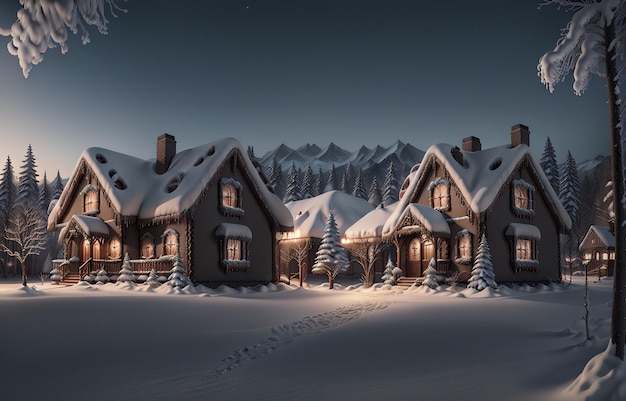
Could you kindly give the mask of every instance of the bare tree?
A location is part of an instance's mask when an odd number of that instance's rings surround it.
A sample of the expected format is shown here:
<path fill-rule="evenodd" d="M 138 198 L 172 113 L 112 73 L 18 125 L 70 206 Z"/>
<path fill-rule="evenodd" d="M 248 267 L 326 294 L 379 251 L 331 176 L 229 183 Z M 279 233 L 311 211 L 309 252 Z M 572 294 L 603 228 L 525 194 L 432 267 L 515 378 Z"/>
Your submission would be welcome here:
<path fill-rule="evenodd" d="M 364 287 L 369 288 L 374 284 L 374 266 L 376 262 L 380 257 L 386 245 L 380 241 L 375 241 L 371 242 L 354 242 L 350 248 L 353 258 L 363 269 L 362 280 Z"/>
<path fill-rule="evenodd" d="M 46 249 L 47 235 L 46 225 L 39 209 L 33 204 L 27 203 L 17 207 L 9 220 L 9 225 L 6 229 L 4 235 L 5 243 L 0 243 L 0 250 L 17 259 L 21 266 L 22 282 L 23 287 L 27 285 L 27 277 L 26 262 L 30 256 L 36 256 Z M 13 247 L 7 247 L 7 243 L 13 244 Z"/>
<path fill-rule="evenodd" d="M 310 240 L 304 241 L 296 241 L 291 249 L 290 247 L 291 255 L 291 260 L 295 260 L 298 266 L 299 276 L 299 285 L 302 286 L 307 271 L 307 267 L 306 262 L 308 257 L 309 251 L 312 248 Z"/>
<path fill-rule="evenodd" d="M 614 353 L 619 359 L 624 360 L 624 350 L 626 326 L 626 271 L 623 266 L 626 261 L 626 232 L 623 226 L 626 210 L 623 202 L 624 192 L 624 182 L 622 148 L 622 135 L 620 87 L 620 69 L 618 64 L 623 65 L 624 46 L 626 30 L 626 0 L 604 0 L 593 2 L 582 0 L 546 0 L 544 4 L 554 4 L 574 12 L 572 18 L 553 51 L 544 54 L 539 60 L 538 69 L 541 80 L 552 93 L 555 84 L 562 80 L 573 70 L 574 80 L 573 87 L 577 95 L 582 95 L 593 74 L 606 78 L 611 147 L 613 192 L 613 204 L 615 208 L 616 254 L 612 314 L 611 341 L 614 346 Z"/>

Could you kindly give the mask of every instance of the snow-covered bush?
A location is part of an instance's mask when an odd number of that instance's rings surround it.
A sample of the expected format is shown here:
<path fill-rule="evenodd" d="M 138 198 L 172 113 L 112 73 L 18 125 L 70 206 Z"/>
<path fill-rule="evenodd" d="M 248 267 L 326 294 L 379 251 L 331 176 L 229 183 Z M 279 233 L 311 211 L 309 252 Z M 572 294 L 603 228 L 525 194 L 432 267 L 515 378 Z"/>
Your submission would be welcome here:
<path fill-rule="evenodd" d="M 439 285 L 437 280 L 436 261 L 434 257 L 433 257 L 429 263 L 429 264 L 428 268 L 424 271 L 423 275 L 425 276 L 425 281 L 421 284 L 431 288 L 434 289 Z"/>
<path fill-rule="evenodd" d="M 495 275 L 493 269 L 492 259 L 487 241 L 485 235 L 483 234 L 478 248 L 478 252 L 475 259 L 467 287 L 476 289 L 476 290 L 480 291 L 488 287 L 496 289 L 498 284 L 495 281 Z"/>
<path fill-rule="evenodd" d="M 159 277 L 155 270 L 153 269 L 152 269 L 149 274 L 144 284 L 149 286 L 151 288 L 155 288 L 161 285 L 161 282 L 159 281 Z"/>
<path fill-rule="evenodd" d="M 107 273 L 106 270 L 102 269 L 98 271 L 98 272 L 95 279 L 96 279 L 97 284 L 104 284 L 110 281 Z"/>
<path fill-rule="evenodd" d="M 402 275 L 402 271 L 400 268 L 396 267 L 394 262 L 389 258 L 384 270 L 383 275 L 381 278 L 385 284 L 395 285 L 398 278 Z"/>
<path fill-rule="evenodd" d="M 170 271 L 171 274 L 168 278 L 168 285 L 174 288 L 183 288 L 190 284 L 191 284 L 189 278 L 185 273 L 185 269 L 182 262 L 182 257 L 178 253 L 174 260 L 173 267 Z"/>
<path fill-rule="evenodd" d="M 84 281 L 88 283 L 92 284 L 96 282 L 96 276 L 92 275 L 94 274 L 86 274 L 82 277 L 82 281 Z"/>
<path fill-rule="evenodd" d="M 136 280 L 132 267 L 132 263 L 128 253 L 126 253 L 123 262 L 117 282 L 132 282 Z"/>
<path fill-rule="evenodd" d="M 53 284 L 59 284 L 60 280 L 61 280 L 60 271 L 56 268 L 54 268 L 50 273 L 50 279 Z"/>

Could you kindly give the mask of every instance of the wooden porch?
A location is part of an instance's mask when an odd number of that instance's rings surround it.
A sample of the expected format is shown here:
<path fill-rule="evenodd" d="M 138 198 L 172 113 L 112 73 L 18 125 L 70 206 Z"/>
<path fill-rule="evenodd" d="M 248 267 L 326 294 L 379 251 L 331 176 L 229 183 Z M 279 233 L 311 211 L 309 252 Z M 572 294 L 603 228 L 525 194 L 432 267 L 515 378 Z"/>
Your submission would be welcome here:
<path fill-rule="evenodd" d="M 103 269 L 107 272 L 109 277 L 113 275 L 118 275 L 121 269 L 122 263 L 122 259 L 114 260 L 105 260 L 91 258 L 85 261 L 78 261 L 74 260 L 70 261 L 53 261 L 53 269 L 59 269 L 61 278 L 60 282 L 67 284 L 76 284 L 87 274 L 97 275 L 98 271 Z M 163 258 L 159 259 L 131 260 L 132 268 L 135 275 L 148 275 L 153 268 L 158 275 L 169 275 L 173 265 L 173 261 L 168 258 Z"/>

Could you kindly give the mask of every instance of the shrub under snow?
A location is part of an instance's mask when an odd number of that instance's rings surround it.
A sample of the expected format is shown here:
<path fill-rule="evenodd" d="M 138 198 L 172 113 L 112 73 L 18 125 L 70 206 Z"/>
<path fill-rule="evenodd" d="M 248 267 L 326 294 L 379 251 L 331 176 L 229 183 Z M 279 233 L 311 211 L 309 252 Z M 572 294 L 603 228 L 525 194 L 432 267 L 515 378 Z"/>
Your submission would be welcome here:
<path fill-rule="evenodd" d="M 98 284 L 104 284 L 108 282 L 109 280 L 107 272 L 103 269 L 102 269 L 98 271 L 98 272 L 95 279 Z"/>
<path fill-rule="evenodd" d="M 136 280 L 132 267 L 132 264 L 128 253 L 126 253 L 123 262 L 117 282 L 132 282 Z"/>
<path fill-rule="evenodd" d="M 151 288 L 155 288 L 161 285 L 161 282 L 159 281 L 159 277 L 155 270 L 153 269 L 152 269 L 149 274 L 147 279 L 146 279 L 144 284 L 148 285 Z"/>
<path fill-rule="evenodd" d="M 183 288 L 191 283 L 188 276 L 186 275 L 185 271 L 180 254 L 177 254 L 174 260 L 173 267 L 170 271 L 171 274 L 168 278 L 168 285 L 174 288 Z"/>
<path fill-rule="evenodd" d="M 426 278 L 422 284 L 431 288 L 434 289 L 439 285 L 437 279 L 436 262 L 434 256 L 429 263 L 429 265 L 427 269 L 423 273 Z"/>

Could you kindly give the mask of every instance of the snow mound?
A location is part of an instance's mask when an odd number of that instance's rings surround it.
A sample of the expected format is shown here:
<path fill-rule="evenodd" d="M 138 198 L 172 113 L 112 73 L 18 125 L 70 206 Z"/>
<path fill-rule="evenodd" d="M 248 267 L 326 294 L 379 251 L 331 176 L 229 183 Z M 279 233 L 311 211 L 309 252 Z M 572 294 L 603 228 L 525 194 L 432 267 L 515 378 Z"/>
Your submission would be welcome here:
<path fill-rule="evenodd" d="M 20 285 L 19 287 L 9 293 L 9 296 L 18 297 L 27 297 L 43 295 L 45 294 L 39 290 L 36 286 L 22 286 Z"/>
<path fill-rule="evenodd" d="M 563 391 L 562 395 L 563 399 L 574 400 L 597 401 L 622 401 L 626 399 L 626 364 L 614 355 L 614 346 L 610 342 L 605 351 L 593 357 L 587 364 L 580 375 Z"/>

